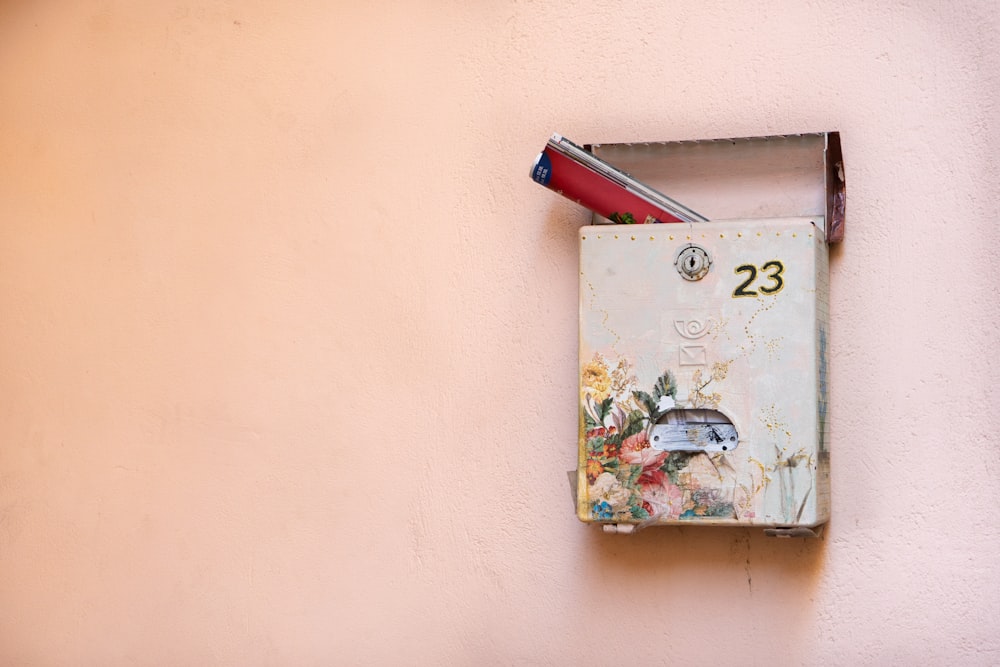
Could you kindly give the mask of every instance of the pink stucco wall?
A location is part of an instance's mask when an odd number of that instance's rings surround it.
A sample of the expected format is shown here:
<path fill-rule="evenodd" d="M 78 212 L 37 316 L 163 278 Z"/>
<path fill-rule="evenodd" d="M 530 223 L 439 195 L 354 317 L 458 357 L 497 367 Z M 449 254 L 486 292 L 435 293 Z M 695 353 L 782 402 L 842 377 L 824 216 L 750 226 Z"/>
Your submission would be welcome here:
<path fill-rule="evenodd" d="M 1000 664 L 1000 501 L 997 450 L 1000 227 L 997 158 L 1000 12 L 995 2 L 410 2 L 52 2 L 11 0 L 0 9 L 0 665 L 593 664 Z M 833 519 L 822 541 L 773 540 L 756 531 L 684 528 L 610 537 L 576 521 L 565 475 L 576 457 L 576 230 L 589 216 L 528 180 L 529 163 L 553 130 L 581 142 L 761 135 L 830 129 L 842 131 L 849 186 L 847 240 L 832 255 L 832 379 Z"/>

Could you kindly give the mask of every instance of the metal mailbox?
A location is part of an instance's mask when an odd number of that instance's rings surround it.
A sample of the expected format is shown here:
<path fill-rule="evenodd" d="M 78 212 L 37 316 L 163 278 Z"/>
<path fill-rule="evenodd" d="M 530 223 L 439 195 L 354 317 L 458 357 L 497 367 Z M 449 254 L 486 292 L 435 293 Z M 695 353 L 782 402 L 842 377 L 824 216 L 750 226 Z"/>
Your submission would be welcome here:
<path fill-rule="evenodd" d="M 843 235 L 844 189 L 838 139 L 833 153 L 829 134 L 718 142 L 699 147 L 683 144 L 616 145 L 596 154 L 619 165 L 633 157 L 629 173 L 645 182 L 657 182 L 657 168 L 671 172 L 669 193 L 710 218 L 710 222 L 634 225 L 595 224 L 580 229 L 579 443 L 576 494 L 578 517 L 615 533 L 652 525 L 721 525 L 761 527 L 774 536 L 811 535 L 830 517 L 830 464 L 828 414 L 829 308 L 828 234 Z M 710 187 L 697 175 L 715 160 L 734 174 L 732 145 L 747 177 L 728 177 Z M 764 162 L 782 173 L 762 194 L 746 185 L 761 180 Z M 737 218 L 719 219 L 719 212 L 743 214 Z M 780 160 L 782 149 L 793 158 Z"/>

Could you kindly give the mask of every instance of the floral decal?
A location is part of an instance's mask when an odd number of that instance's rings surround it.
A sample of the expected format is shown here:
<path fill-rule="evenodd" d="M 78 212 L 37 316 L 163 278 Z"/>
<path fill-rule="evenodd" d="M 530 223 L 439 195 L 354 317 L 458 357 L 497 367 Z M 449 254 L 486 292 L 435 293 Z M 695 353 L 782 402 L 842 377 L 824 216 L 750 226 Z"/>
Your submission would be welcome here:
<path fill-rule="evenodd" d="M 693 390 L 684 406 L 677 404 L 677 381 L 670 370 L 665 371 L 648 391 L 640 390 L 629 362 L 623 357 L 612 370 L 599 353 L 582 368 L 581 397 L 585 423 L 584 451 L 589 510 L 594 520 L 638 522 L 665 519 L 736 518 L 737 508 L 717 482 L 722 479 L 719 467 L 732 469 L 724 454 L 711 455 L 707 452 L 665 451 L 651 447 L 648 436 L 650 426 L 674 407 L 717 408 L 721 399 L 718 393 L 705 391 L 712 382 L 725 379 L 729 364 L 713 364 L 709 378 L 698 369 L 691 378 Z M 718 478 L 716 484 L 706 484 L 702 481 L 713 475 Z M 749 497 L 738 504 L 749 509 Z"/>

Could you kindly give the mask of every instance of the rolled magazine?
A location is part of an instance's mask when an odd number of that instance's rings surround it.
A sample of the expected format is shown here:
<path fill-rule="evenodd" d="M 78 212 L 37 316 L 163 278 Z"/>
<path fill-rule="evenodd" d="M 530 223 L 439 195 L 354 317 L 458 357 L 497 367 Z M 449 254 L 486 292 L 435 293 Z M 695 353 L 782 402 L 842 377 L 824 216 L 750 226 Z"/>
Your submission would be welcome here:
<path fill-rule="evenodd" d="M 532 166 L 531 176 L 534 181 L 580 204 L 615 223 L 623 224 L 708 221 L 705 217 L 645 185 L 558 134 L 554 133 Z"/>

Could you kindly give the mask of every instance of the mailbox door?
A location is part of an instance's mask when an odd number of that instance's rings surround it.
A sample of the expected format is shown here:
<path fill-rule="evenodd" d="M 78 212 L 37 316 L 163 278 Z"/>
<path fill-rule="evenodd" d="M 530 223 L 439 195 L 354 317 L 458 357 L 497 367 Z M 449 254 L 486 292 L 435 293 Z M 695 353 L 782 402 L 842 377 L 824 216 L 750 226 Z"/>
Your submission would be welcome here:
<path fill-rule="evenodd" d="M 741 220 L 682 224 L 590 226 L 580 230 L 580 385 L 578 513 L 583 521 L 619 524 L 704 524 L 785 527 L 820 525 L 829 517 L 829 459 L 826 434 L 826 363 L 828 307 L 827 247 L 823 237 L 823 217 L 762 220 Z"/>

